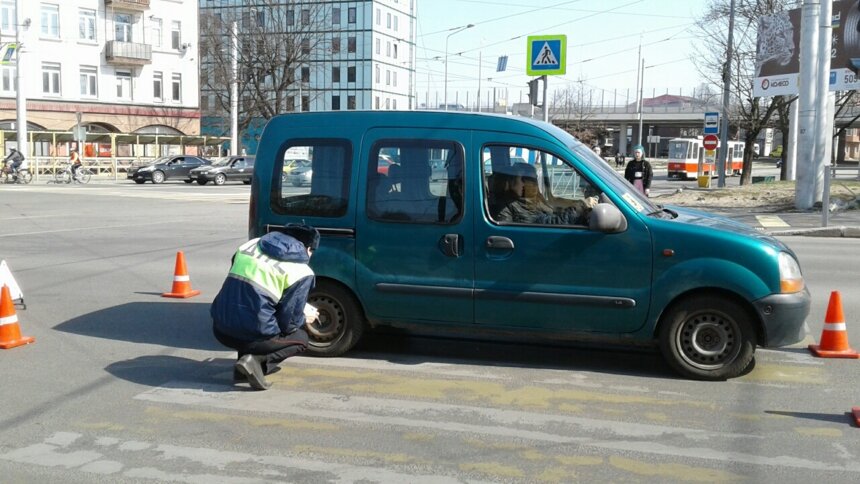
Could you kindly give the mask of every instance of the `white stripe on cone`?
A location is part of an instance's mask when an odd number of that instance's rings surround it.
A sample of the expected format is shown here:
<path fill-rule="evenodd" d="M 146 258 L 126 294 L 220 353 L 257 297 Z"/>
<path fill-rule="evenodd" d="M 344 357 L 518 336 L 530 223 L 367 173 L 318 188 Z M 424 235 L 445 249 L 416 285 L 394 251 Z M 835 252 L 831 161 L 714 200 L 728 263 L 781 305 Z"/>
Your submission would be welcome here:
<path fill-rule="evenodd" d="M 17 323 L 18 319 L 16 314 L 13 314 L 13 315 L 5 317 L 0 317 L 0 325 L 4 325 L 8 324 Z"/>
<path fill-rule="evenodd" d="M 846 323 L 826 323 L 823 329 L 825 331 L 847 331 L 847 328 Z"/>
<path fill-rule="evenodd" d="M 190 281 L 190 276 L 186 275 L 175 275 L 174 277 L 174 281 L 177 282 L 183 282 Z"/>

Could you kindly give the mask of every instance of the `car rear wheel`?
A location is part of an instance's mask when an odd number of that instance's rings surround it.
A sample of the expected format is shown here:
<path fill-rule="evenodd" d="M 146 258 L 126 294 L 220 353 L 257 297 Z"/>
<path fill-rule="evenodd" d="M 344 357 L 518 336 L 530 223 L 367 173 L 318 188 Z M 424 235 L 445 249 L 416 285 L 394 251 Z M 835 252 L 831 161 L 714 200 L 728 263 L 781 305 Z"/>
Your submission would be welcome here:
<path fill-rule="evenodd" d="M 712 381 L 723 380 L 741 375 L 753 360 L 756 340 L 751 318 L 748 311 L 731 299 L 720 296 L 695 296 L 675 304 L 662 318 L 659 336 L 659 343 L 663 356 L 676 371 L 689 378 Z"/>
<path fill-rule="evenodd" d="M 198 184 L 201 185 L 206 185 L 208 182 L 209 181 L 201 178 L 198 178 L 197 181 Z"/>
<path fill-rule="evenodd" d="M 300 179 L 295 179 L 290 183 L 295 187 L 301 187 L 302 185 L 302 183 Z"/>
<path fill-rule="evenodd" d="M 321 356 L 339 356 L 355 346 L 363 334 L 364 324 L 363 314 L 353 295 L 346 289 L 330 281 L 320 280 L 309 295 L 308 302 L 319 310 L 319 319 L 313 323 L 307 326 L 309 337 L 309 353 Z"/>
<path fill-rule="evenodd" d="M 215 176 L 213 181 L 215 185 L 223 185 L 226 181 L 226 177 L 227 176 L 222 173 L 217 173 Z"/>
<path fill-rule="evenodd" d="M 155 184 L 159 184 L 164 182 L 165 178 L 165 176 L 163 172 L 159 171 L 154 171 L 152 174 L 152 183 Z"/>
<path fill-rule="evenodd" d="M 190 184 L 194 181 L 191 179 L 187 179 L 183 180 L 186 184 Z"/>
<path fill-rule="evenodd" d="M 135 183 L 140 184 L 144 184 L 145 182 L 145 180 L 143 179 L 134 179 Z"/>
<path fill-rule="evenodd" d="M 252 184 L 251 183 L 251 180 L 245 180 L 244 179 L 243 184 L 248 185 Z"/>

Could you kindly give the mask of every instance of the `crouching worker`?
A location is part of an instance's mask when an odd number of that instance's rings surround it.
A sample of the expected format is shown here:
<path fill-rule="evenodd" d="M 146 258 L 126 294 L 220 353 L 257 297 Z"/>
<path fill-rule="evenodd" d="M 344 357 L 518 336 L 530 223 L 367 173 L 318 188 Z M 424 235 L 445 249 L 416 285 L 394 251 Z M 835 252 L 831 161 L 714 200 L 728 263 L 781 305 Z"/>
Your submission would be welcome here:
<path fill-rule="evenodd" d="M 234 255 L 231 269 L 221 289 L 212 304 L 210 312 L 213 319 L 213 331 L 217 341 L 238 351 L 238 359 L 234 368 L 234 379 L 246 379 L 255 390 L 265 390 L 271 386 L 264 376 L 276 372 L 280 362 L 305 350 L 308 344 L 308 335 L 304 326 L 314 321 L 318 315 L 316 309 L 307 304 L 308 293 L 314 284 L 314 274 L 308 263 L 312 253 L 318 247 L 320 238 L 317 229 L 304 225 L 288 225 L 280 232 L 272 232 L 243 244 Z"/>

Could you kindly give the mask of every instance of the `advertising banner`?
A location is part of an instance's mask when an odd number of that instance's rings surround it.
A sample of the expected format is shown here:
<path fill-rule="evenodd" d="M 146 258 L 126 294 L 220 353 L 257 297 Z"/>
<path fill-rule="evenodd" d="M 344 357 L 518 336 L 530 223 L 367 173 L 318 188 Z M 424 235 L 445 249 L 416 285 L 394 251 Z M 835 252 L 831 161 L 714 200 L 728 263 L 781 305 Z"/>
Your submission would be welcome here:
<path fill-rule="evenodd" d="M 759 97 L 798 94 L 799 62 L 801 23 L 801 8 L 764 16 L 759 19 L 756 62 L 753 83 L 753 95 Z M 860 0 L 842 0 L 833 2 L 832 19 L 832 29 L 830 87 L 831 91 L 855 90 L 860 88 L 860 81 L 854 71 L 860 67 Z"/>

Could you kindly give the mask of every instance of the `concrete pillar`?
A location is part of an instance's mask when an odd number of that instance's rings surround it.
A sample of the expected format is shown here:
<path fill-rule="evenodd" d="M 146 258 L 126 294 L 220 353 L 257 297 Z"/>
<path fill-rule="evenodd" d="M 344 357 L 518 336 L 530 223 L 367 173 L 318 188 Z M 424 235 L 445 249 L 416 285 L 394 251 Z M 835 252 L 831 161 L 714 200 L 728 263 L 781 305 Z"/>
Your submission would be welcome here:
<path fill-rule="evenodd" d="M 628 154 L 627 143 L 627 135 L 628 125 L 625 123 L 621 123 L 619 129 L 618 151 L 625 154 Z"/>
<path fill-rule="evenodd" d="M 785 180 L 796 180 L 797 149 L 799 126 L 799 100 L 796 100 L 790 104 L 789 119 L 789 136 L 788 140 L 783 140 L 783 149 L 786 150 L 786 168 L 785 172 L 786 176 Z"/>

